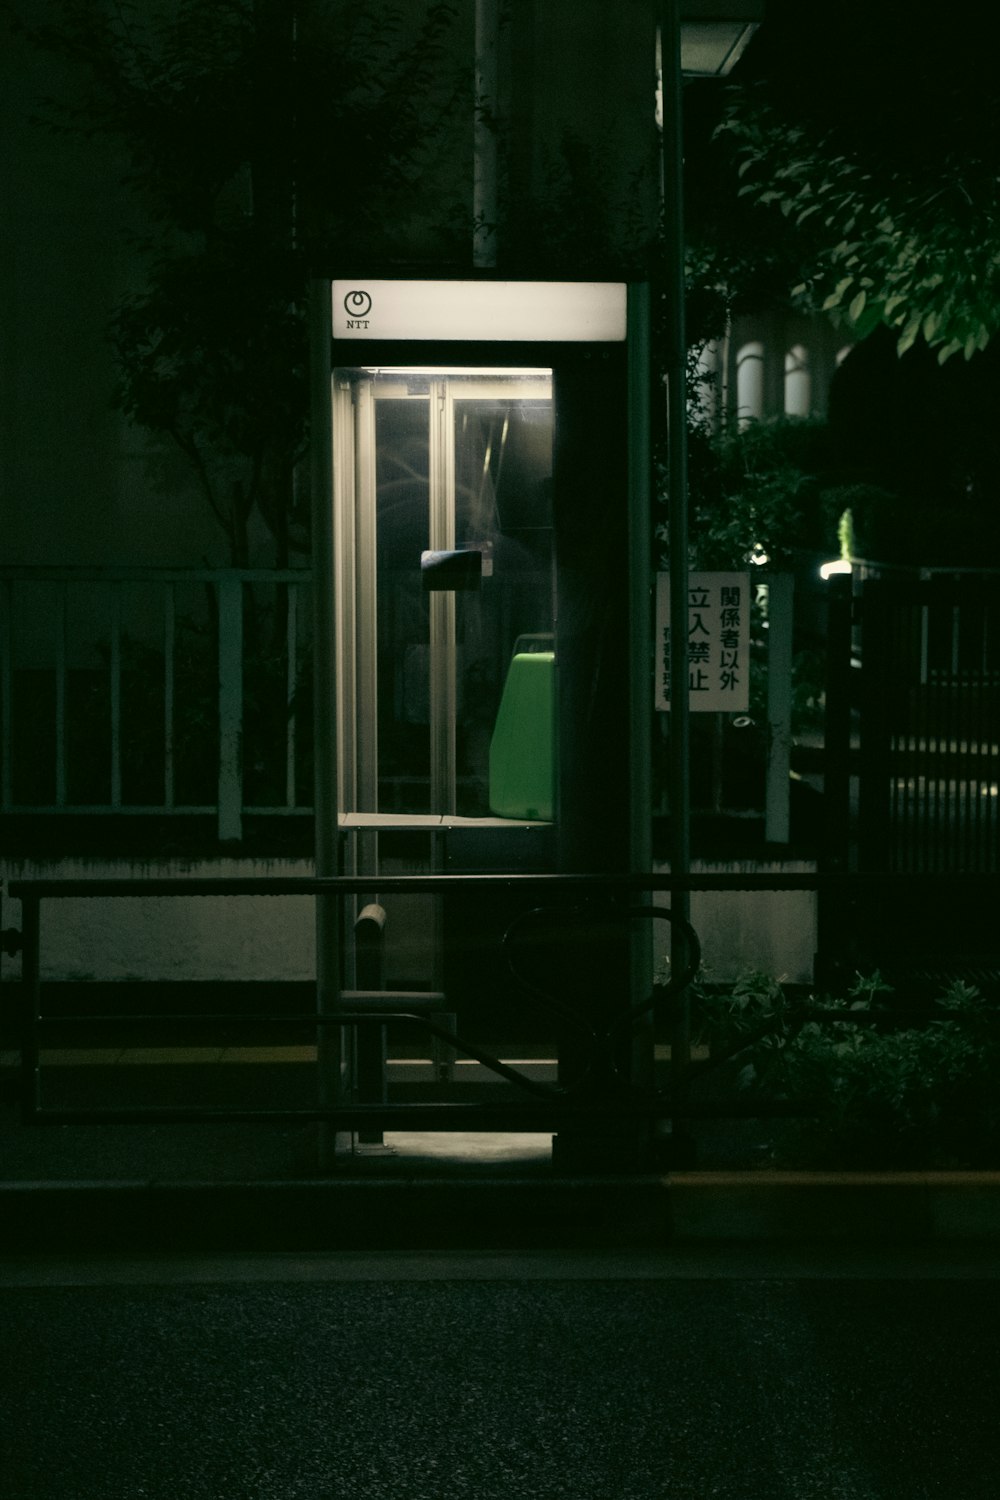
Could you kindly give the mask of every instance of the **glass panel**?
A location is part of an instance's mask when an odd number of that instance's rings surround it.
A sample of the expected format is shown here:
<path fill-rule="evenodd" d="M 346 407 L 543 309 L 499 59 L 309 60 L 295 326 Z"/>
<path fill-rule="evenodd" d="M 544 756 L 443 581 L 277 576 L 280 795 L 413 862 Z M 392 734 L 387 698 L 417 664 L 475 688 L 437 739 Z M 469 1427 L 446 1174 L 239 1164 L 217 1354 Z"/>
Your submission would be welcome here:
<path fill-rule="evenodd" d="M 553 622 L 551 524 L 552 414 L 551 397 L 465 394 L 475 383 L 456 389 L 454 431 L 455 451 L 456 547 L 482 551 L 483 575 L 479 591 L 456 593 L 458 700 L 456 756 L 458 813 L 483 817 L 491 812 L 489 789 L 489 747 L 510 662 L 519 639 L 526 649 L 551 649 Z"/>
<path fill-rule="evenodd" d="M 376 390 L 377 623 L 379 811 L 417 813 L 431 811 L 429 796 L 429 597 L 423 592 L 419 558 L 429 544 L 429 396 L 383 396 Z"/>
<path fill-rule="evenodd" d="M 552 388 L 550 371 L 413 369 L 337 371 L 352 384 L 357 410 L 364 390 L 374 396 L 374 425 L 356 427 L 355 478 L 347 487 L 353 495 L 356 598 L 355 640 L 374 645 L 377 712 L 378 807 L 360 805 L 361 812 L 489 815 L 489 747 L 509 666 L 520 637 L 524 651 L 552 649 L 553 609 L 551 536 Z M 483 561 L 478 587 L 428 592 L 421 554 L 441 548 L 479 552 Z M 374 487 L 370 481 L 372 455 L 362 452 L 374 437 Z M 372 745 L 359 723 L 357 743 Z M 369 574 L 374 569 L 374 626 Z"/>

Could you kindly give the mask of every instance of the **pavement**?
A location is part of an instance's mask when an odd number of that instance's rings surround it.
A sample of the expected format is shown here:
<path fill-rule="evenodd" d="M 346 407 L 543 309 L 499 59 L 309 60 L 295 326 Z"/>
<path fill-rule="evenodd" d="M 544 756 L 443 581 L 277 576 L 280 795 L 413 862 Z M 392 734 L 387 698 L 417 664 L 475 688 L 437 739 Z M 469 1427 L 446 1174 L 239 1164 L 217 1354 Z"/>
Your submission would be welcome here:
<path fill-rule="evenodd" d="M 101 1257 L 9 1257 L 0 1263 L 0 1308 L 6 1356 L 0 1364 L 0 1468 L 10 1500 L 521 1500 L 993 1500 L 1000 1471 L 997 1256 L 980 1252 L 717 1247 L 661 1251 Z"/>
<path fill-rule="evenodd" d="M 554 1164 L 548 1135 L 399 1133 L 337 1172 L 320 1173 L 316 1125 L 22 1125 L 11 1097 L 0 1111 L 0 1488 L 6 1500 L 687 1500 L 992 1500 L 1000 1490 L 1000 1174 L 831 1174 L 677 1170 L 634 1175 L 567 1173 Z M 121 1072 L 140 1093 L 152 1075 L 137 1068 Z"/>

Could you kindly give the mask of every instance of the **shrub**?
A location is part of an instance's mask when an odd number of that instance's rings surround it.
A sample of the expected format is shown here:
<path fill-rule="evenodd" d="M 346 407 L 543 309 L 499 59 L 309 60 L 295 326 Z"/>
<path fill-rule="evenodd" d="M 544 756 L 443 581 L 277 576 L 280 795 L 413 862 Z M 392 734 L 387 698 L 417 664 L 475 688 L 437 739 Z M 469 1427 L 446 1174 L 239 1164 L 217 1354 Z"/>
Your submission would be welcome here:
<path fill-rule="evenodd" d="M 859 980 L 845 998 L 791 1002 L 778 983 L 758 974 L 745 976 L 728 995 L 700 998 L 717 1056 L 728 1057 L 736 1089 L 744 1099 L 759 1099 L 763 1117 L 770 1103 L 801 1103 L 808 1114 L 776 1123 L 771 1138 L 771 1160 L 776 1165 L 825 1168 L 916 1169 L 931 1167 L 979 1167 L 1000 1165 L 1000 1106 L 996 1082 L 1000 1072 L 1000 1002 L 957 980 L 936 1001 L 932 1018 L 923 1026 L 898 1026 L 886 1002 L 891 990 L 877 974 Z"/>

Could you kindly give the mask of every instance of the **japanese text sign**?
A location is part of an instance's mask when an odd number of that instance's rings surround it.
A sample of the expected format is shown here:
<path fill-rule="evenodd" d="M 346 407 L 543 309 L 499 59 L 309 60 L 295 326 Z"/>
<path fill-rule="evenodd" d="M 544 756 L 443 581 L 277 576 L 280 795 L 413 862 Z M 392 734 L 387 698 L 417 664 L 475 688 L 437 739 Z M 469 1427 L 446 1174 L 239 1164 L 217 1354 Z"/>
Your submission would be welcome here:
<path fill-rule="evenodd" d="M 744 712 L 749 706 L 749 651 L 750 585 L 748 574 L 736 572 L 691 572 L 688 577 L 687 629 L 686 652 L 690 711 Z M 668 711 L 670 704 L 670 578 L 666 572 L 657 575 L 655 708 Z"/>

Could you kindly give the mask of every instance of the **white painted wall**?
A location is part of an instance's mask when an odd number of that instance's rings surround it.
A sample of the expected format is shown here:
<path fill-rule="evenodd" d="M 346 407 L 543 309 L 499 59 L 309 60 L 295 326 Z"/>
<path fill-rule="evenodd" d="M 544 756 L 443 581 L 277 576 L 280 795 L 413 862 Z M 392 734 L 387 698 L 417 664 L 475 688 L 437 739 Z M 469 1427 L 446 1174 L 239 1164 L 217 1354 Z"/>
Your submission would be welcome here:
<path fill-rule="evenodd" d="M 139 897 L 131 898 L 69 898 L 46 901 L 41 904 L 41 941 L 42 979 L 53 980 L 275 981 L 310 980 L 315 976 L 314 900 L 310 897 Z M 26 862 L 0 867 L 5 889 L 12 879 L 223 878 L 312 876 L 312 862 L 223 860 L 135 865 L 128 862 L 64 860 L 57 867 Z M 21 903 L 4 895 L 3 927 L 20 927 Z M 20 959 L 3 959 L 4 978 L 20 977 Z"/>
<path fill-rule="evenodd" d="M 781 981 L 796 984 L 811 984 L 817 942 L 815 893 L 810 891 L 751 891 L 693 892 L 691 898 L 691 920 L 702 946 L 703 977 L 712 984 L 734 979 L 750 970 L 763 971 Z M 776 876 L 815 873 L 815 865 L 804 861 L 768 865 L 748 861 L 694 865 L 694 873 L 733 875 Z M 669 930 L 666 923 L 659 924 L 657 961 L 669 950 Z M 654 901 L 670 906 L 669 893 L 658 893 Z M 658 872 L 667 873 L 666 867 L 660 865 Z"/>
<path fill-rule="evenodd" d="M 310 897 L 260 897 L 192 897 L 52 900 L 42 903 L 42 978 L 51 980 L 308 981 L 315 977 L 314 900 Z M 811 983 L 816 940 L 816 898 L 813 892 L 693 892 L 691 917 L 702 944 L 705 978 L 713 983 L 733 979 L 748 970 L 761 970 L 789 983 Z M 188 878 L 302 877 L 314 874 L 311 863 L 303 861 L 231 860 L 139 864 L 64 860 L 57 866 L 27 862 L 0 866 L 5 886 L 11 879 Z M 390 916 L 395 963 L 411 979 L 431 979 L 430 928 L 420 897 L 395 898 Z M 815 867 L 805 862 L 769 866 L 736 862 L 697 866 L 698 872 L 726 874 L 810 873 Z M 654 963 L 659 967 L 670 946 L 666 922 L 653 924 Z M 20 927 L 20 903 L 4 896 L 3 927 Z M 20 959 L 2 959 L 4 978 L 20 978 Z M 669 907 L 669 893 L 658 893 L 655 900 Z"/>

